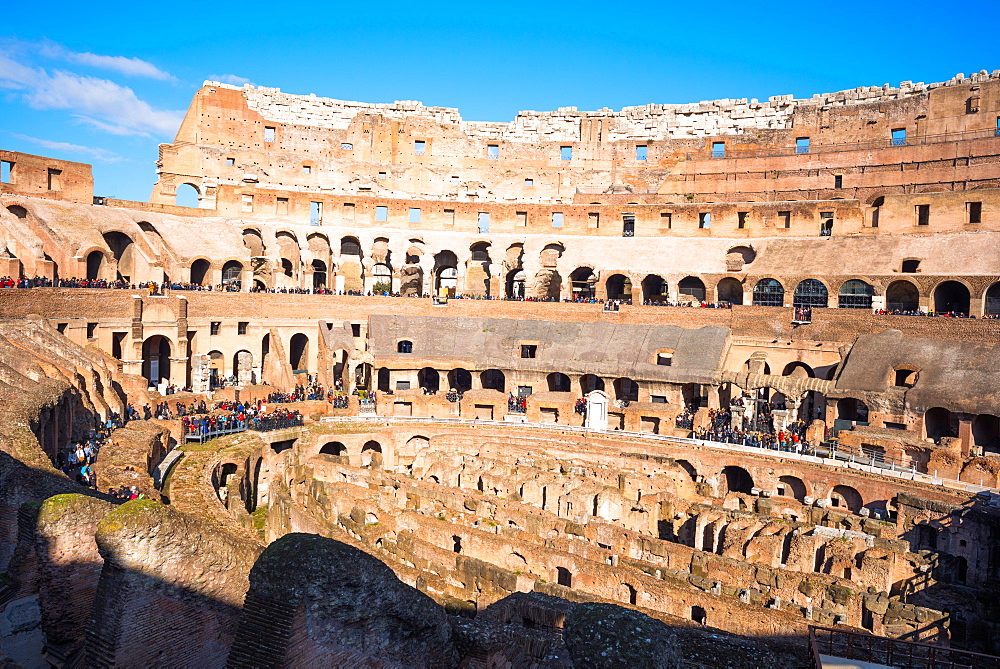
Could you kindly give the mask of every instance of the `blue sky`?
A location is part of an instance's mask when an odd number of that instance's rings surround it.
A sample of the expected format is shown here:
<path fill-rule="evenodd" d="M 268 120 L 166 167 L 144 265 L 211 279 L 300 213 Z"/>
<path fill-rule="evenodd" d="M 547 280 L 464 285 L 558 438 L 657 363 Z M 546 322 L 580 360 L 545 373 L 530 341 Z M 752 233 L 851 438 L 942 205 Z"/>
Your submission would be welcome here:
<path fill-rule="evenodd" d="M 158 142 L 170 142 L 193 93 L 207 77 L 277 87 L 285 91 L 372 102 L 410 99 L 459 109 L 466 120 L 508 121 L 520 110 L 576 106 L 581 109 L 791 94 L 801 97 L 865 85 L 898 84 L 900 80 L 943 81 L 960 72 L 1000 69 L 1000 42 L 995 31 L 996 2 L 871 2 L 773 3 L 769 12 L 766 3 L 689 2 L 381 3 L 81 3 L 7 3 L 0 26 L 0 147 L 93 163 L 98 194 L 146 201 L 154 181 Z"/>

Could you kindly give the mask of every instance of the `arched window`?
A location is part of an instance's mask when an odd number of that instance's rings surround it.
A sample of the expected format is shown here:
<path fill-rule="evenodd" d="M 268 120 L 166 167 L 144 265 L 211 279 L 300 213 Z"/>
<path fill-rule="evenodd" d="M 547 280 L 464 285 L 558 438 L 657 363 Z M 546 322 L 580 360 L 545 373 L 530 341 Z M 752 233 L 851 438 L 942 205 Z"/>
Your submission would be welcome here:
<path fill-rule="evenodd" d="M 828 301 L 828 291 L 825 285 L 821 282 L 815 279 L 806 279 L 798 284 L 793 295 L 793 307 L 798 309 L 801 308 L 823 308 L 827 307 Z"/>
<path fill-rule="evenodd" d="M 356 238 L 352 237 L 344 237 L 341 241 L 340 253 L 343 257 L 345 255 L 356 256 L 361 256 L 361 249 L 360 244 Z"/>
<path fill-rule="evenodd" d="M 192 262 L 190 273 L 190 283 L 198 285 L 203 285 L 207 283 L 210 264 L 206 259 L 199 259 Z"/>
<path fill-rule="evenodd" d="M 397 352 L 407 354 L 412 353 L 412 342 L 408 340 L 400 340 L 397 345 Z"/>
<path fill-rule="evenodd" d="M 678 283 L 679 296 L 681 301 L 686 301 L 703 302 L 705 299 L 706 291 L 704 283 L 698 277 L 685 277 Z"/>
<path fill-rule="evenodd" d="M 572 294 L 574 298 L 583 299 L 592 299 L 595 295 L 594 287 L 596 283 L 597 279 L 592 270 L 587 267 L 582 267 L 574 270 L 570 275 Z"/>
<path fill-rule="evenodd" d="M 886 310 L 893 312 L 914 312 L 918 310 L 919 306 L 919 293 L 917 287 L 908 281 L 901 280 L 894 282 L 887 287 L 886 292 Z"/>
<path fill-rule="evenodd" d="M 861 280 L 853 279 L 844 283 L 839 292 L 838 297 L 838 308 L 852 308 L 871 309 L 874 290 L 871 285 Z"/>
<path fill-rule="evenodd" d="M 187 183 L 179 185 L 176 190 L 175 204 L 176 206 L 196 208 L 199 207 L 200 193 L 195 185 Z"/>
<path fill-rule="evenodd" d="M 766 306 L 779 307 L 784 305 L 784 289 L 780 282 L 772 278 L 767 278 L 759 280 L 753 289 L 753 306 Z"/>
<path fill-rule="evenodd" d="M 548 390 L 552 392 L 570 392 L 571 388 L 570 378 L 566 374 L 558 372 L 552 372 L 547 377 Z"/>
<path fill-rule="evenodd" d="M 985 308 L 984 313 L 988 316 L 1000 316 L 1000 281 L 990 286 L 985 295 L 984 306 Z"/>
<path fill-rule="evenodd" d="M 224 285 L 239 287 L 241 283 L 241 276 L 243 271 L 243 267 L 241 263 L 232 260 L 225 263 L 222 272 L 222 280 Z"/>
<path fill-rule="evenodd" d="M 732 277 L 728 277 L 721 280 L 717 286 L 717 301 L 721 303 L 727 303 L 735 305 L 743 305 L 743 284 L 738 280 Z"/>
<path fill-rule="evenodd" d="M 953 313 L 963 315 L 969 315 L 970 299 L 970 294 L 968 288 L 963 284 L 957 281 L 946 281 L 939 285 L 934 292 L 934 310 L 938 313 Z"/>
<path fill-rule="evenodd" d="M 489 244 L 485 242 L 480 242 L 475 244 L 471 248 L 471 260 L 474 262 L 490 262 L 489 249 Z"/>

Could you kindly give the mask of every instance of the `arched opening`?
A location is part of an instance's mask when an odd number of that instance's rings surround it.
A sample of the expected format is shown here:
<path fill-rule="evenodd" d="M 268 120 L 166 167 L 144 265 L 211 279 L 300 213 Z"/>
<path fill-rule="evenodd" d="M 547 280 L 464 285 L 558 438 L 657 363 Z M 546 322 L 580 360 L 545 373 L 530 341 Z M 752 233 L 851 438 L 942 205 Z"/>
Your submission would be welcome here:
<path fill-rule="evenodd" d="M 533 297 L 540 299 L 551 301 L 556 301 L 560 299 L 562 278 L 559 272 L 550 268 L 543 268 L 536 273 L 534 280 L 533 293 Z"/>
<path fill-rule="evenodd" d="M 793 307 L 797 309 L 812 308 L 825 308 L 828 304 L 828 291 L 826 286 L 821 282 L 815 279 L 806 279 L 798 284 L 793 295 Z"/>
<path fill-rule="evenodd" d="M 381 445 L 376 441 L 372 440 L 365 443 L 361 452 L 361 466 L 366 468 L 371 467 L 381 467 L 383 462 Z"/>
<path fill-rule="evenodd" d="M 554 372 L 547 375 L 547 384 L 549 392 L 571 392 L 571 382 L 569 376 L 563 373 L 558 372 Z"/>
<path fill-rule="evenodd" d="M 869 415 L 869 409 L 863 401 L 849 397 L 838 400 L 837 405 L 837 420 L 850 421 L 861 423 L 867 423 Z"/>
<path fill-rule="evenodd" d="M 892 283 L 887 287 L 885 295 L 886 301 L 886 310 L 890 312 L 916 312 L 919 308 L 919 292 L 916 286 L 908 281 L 900 280 Z"/>
<path fill-rule="evenodd" d="M 586 374 L 581 377 L 580 384 L 582 394 L 585 395 L 595 390 L 604 390 L 605 386 L 603 379 L 593 374 Z"/>
<path fill-rule="evenodd" d="M 453 389 L 459 392 L 463 392 L 471 390 L 472 378 L 471 373 L 467 370 L 463 368 L 459 368 L 448 371 L 448 378 L 449 388 Z"/>
<path fill-rule="evenodd" d="M 795 361 L 786 365 L 782 373 L 782 376 L 789 376 L 797 378 L 812 378 L 816 376 L 810 366 L 799 361 Z"/>
<path fill-rule="evenodd" d="M 154 385 L 165 379 L 170 379 L 170 364 L 171 346 L 168 339 L 160 335 L 154 335 L 145 340 L 142 347 L 143 362 L 142 375 Z"/>
<path fill-rule="evenodd" d="M 315 259 L 311 261 L 311 265 L 313 272 L 312 282 L 314 291 L 319 291 L 327 288 L 327 266 L 325 262 L 321 260 Z"/>
<path fill-rule="evenodd" d="M 390 370 L 384 367 L 378 369 L 376 384 L 377 389 L 382 392 L 390 392 Z"/>
<path fill-rule="evenodd" d="M 727 466 L 722 471 L 722 482 L 725 488 L 719 492 L 721 497 L 730 492 L 735 492 L 747 494 L 751 494 L 754 484 L 753 480 L 748 471 L 741 467 L 735 466 Z"/>
<path fill-rule="evenodd" d="M 574 270 L 570 275 L 572 294 L 573 299 L 588 300 L 594 298 L 596 294 L 595 287 L 597 281 L 597 277 L 591 269 L 587 267 L 581 267 Z"/>
<path fill-rule="evenodd" d="M 237 377 L 237 382 L 241 385 L 248 385 L 254 383 L 253 372 L 253 354 L 246 350 L 240 350 L 235 353 L 233 357 L 233 366 L 232 364 L 233 375 Z"/>
<path fill-rule="evenodd" d="M 613 384 L 617 400 L 621 401 L 638 402 L 639 396 L 639 386 L 635 381 L 629 378 L 623 377 L 615 380 Z"/>
<path fill-rule="evenodd" d="M 792 498 L 800 502 L 803 501 L 806 495 L 806 488 L 804 482 L 796 476 L 785 475 L 787 476 L 780 476 L 777 491 L 778 495 L 783 497 Z"/>
<path fill-rule="evenodd" d="M 371 292 L 376 293 L 384 293 L 391 292 L 392 288 L 392 270 L 386 263 L 379 263 L 374 265 L 372 272 L 370 287 Z"/>
<path fill-rule="evenodd" d="M 412 353 L 413 345 L 411 341 L 407 340 L 400 340 L 397 344 L 397 352 L 399 353 L 408 354 Z"/>
<path fill-rule="evenodd" d="M 784 289 L 780 282 L 773 278 L 765 278 L 758 281 L 755 285 L 753 291 L 753 305 L 757 306 L 780 307 L 784 305 Z"/>
<path fill-rule="evenodd" d="M 439 390 L 440 382 L 440 376 L 438 371 L 430 367 L 425 367 L 418 371 L 418 383 L 419 387 L 430 393 L 436 392 Z"/>
<path fill-rule="evenodd" d="M 927 437 L 936 441 L 946 437 L 957 437 L 959 429 L 959 420 L 957 415 L 946 409 L 941 407 L 933 407 L 925 413 L 924 421 L 925 433 Z"/>
<path fill-rule="evenodd" d="M 727 303 L 735 305 L 743 305 L 743 284 L 738 280 L 731 277 L 726 277 L 719 282 L 717 286 L 717 301 L 721 303 Z"/>
<path fill-rule="evenodd" d="M 219 351 L 215 350 L 208 353 L 209 363 L 210 381 L 210 388 L 214 389 L 222 386 L 222 381 L 225 375 L 224 364 L 224 355 Z"/>
<path fill-rule="evenodd" d="M 608 278 L 606 283 L 607 299 L 612 300 L 619 300 L 630 301 L 632 298 L 632 285 L 630 279 L 624 275 L 620 274 L 614 274 Z"/>
<path fill-rule="evenodd" d="M 484 389 L 489 389 L 496 390 L 500 392 L 505 392 L 505 375 L 501 370 L 495 369 L 489 369 L 481 373 L 481 384 Z"/>
<path fill-rule="evenodd" d="M 135 247 L 132 239 L 126 234 L 116 231 L 104 233 L 103 237 L 110 249 L 117 264 L 117 279 L 128 283 L 132 282 L 134 275 L 134 261 Z"/>
<path fill-rule="evenodd" d="M 243 244 L 248 250 L 251 257 L 260 257 L 265 255 L 265 247 L 260 231 L 251 228 L 243 230 L 242 235 Z"/>
<path fill-rule="evenodd" d="M 984 296 L 984 314 L 987 316 L 1000 316 L 1000 282 L 996 282 L 989 287 Z"/>
<path fill-rule="evenodd" d="M 242 285 L 242 279 L 243 266 L 239 261 L 231 260 L 225 263 L 222 270 L 222 282 L 224 286 L 230 289 L 239 290 Z"/>
<path fill-rule="evenodd" d="M 457 289 L 457 269 L 458 263 L 457 256 L 452 251 L 444 250 L 434 256 L 435 261 L 434 274 L 435 281 L 434 286 L 435 294 L 440 296 L 455 297 Z"/>
<path fill-rule="evenodd" d="M 830 494 L 830 506 L 838 508 L 847 509 L 854 513 L 858 513 L 863 506 L 863 501 L 859 492 L 851 486 L 843 485 L 836 485 Z"/>
<path fill-rule="evenodd" d="M 86 277 L 88 281 L 94 281 L 102 278 L 103 271 L 105 264 L 105 256 L 103 252 L 96 250 L 88 253 L 86 262 L 87 268 L 87 273 Z"/>
<path fill-rule="evenodd" d="M 354 256 L 361 257 L 361 247 L 357 238 L 352 236 L 346 236 L 341 239 L 340 248 L 340 256 Z"/>
<path fill-rule="evenodd" d="M 859 279 L 852 279 L 843 284 L 838 294 L 838 308 L 871 309 L 874 294 L 874 290 L 873 286 Z"/>
<path fill-rule="evenodd" d="M 696 277 L 689 277 L 682 278 L 678 285 L 679 300 L 682 302 L 690 302 L 701 303 L 705 301 L 706 293 L 706 289 L 702 280 Z"/>
<path fill-rule="evenodd" d="M 209 277 L 210 265 L 209 261 L 204 259 L 197 259 L 192 264 L 190 270 L 190 283 L 193 284 L 202 286 L 206 284 Z"/>
<path fill-rule="evenodd" d="M 982 414 L 977 416 L 973 419 L 972 426 L 972 431 L 974 443 L 988 451 L 995 452 L 1000 450 L 1000 420 L 997 416 L 986 414 Z"/>
<path fill-rule="evenodd" d="M 294 371 L 307 370 L 308 366 L 308 347 L 309 341 L 307 336 L 301 333 L 297 333 L 291 337 L 289 348 L 289 363 Z"/>
<path fill-rule="evenodd" d="M 27 210 L 23 207 L 19 205 L 7 205 L 7 210 L 16 217 L 20 219 L 25 219 L 28 214 Z"/>
<path fill-rule="evenodd" d="M 665 280 L 659 275 L 652 274 L 647 276 L 642 280 L 643 303 L 657 303 L 667 301 L 669 297 L 668 292 L 668 286 Z"/>
<path fill-rule="evenodd" d="M 938 313 L 951 313 L 959 315 L 969 315 L 970 295 L 968 288 L 963 284 L 957 281 L 946 281 L 937 286 L 934 292 L 934 310 Z"/>
<path fill-rule="evenodd" d="M 347 448 L 342 442 L 336 441 L 331 441 L 322 446 L 319 452 L 322 454 L 337 456 L 343 456 L 347 454 Z"/>
<path fill-rule="evenodd" d="M 675 460 L 676 464 L 682 469 L 693 482 L 696 481 L 698 476 L 696 468 L 687 460 Z"/>
<path fill-rule="evenodd" d="M 176 187 L 175 206 L 198 208 L 200 203 L 200 191 L 195 185 L 188 183 L 182 183 Z"/>
<path fill-rule="evenodd" d="M 506 294 L 508 299 L 513 299 L 518 300 L 525 298 L 525 291 L 526 275 L 524 271 L 520 269 L 513 269 L 507 273 L 506 282 Z"/>

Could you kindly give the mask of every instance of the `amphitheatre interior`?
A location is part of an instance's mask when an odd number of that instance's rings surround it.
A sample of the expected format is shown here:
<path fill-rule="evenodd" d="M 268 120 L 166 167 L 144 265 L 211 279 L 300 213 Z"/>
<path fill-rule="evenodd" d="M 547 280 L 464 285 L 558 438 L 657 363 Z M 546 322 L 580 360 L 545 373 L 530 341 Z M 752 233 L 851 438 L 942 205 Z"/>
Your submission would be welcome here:
<path fill-rule="evenodd" d="M 369 104 L 207 81 L 195 95 L 173 143 L 161 145 L 148 203 L 102 197 L 86 164 L 0 150 L 0 497 L 0 657 L 18 666 L 809 667 L 833 656 L 894 666 L 1000 666 L 1000 230 L 1000 70 L 935 82 L 861 88 L 802 99 L 785 96 L 597 110 L 522 111 L 510 122 L 464 122 L 457 110 L 408 101 Z M 77 445 L 94 448 L 81 473 Z M 186 190 L 198 206 L 179 206 Z"/>

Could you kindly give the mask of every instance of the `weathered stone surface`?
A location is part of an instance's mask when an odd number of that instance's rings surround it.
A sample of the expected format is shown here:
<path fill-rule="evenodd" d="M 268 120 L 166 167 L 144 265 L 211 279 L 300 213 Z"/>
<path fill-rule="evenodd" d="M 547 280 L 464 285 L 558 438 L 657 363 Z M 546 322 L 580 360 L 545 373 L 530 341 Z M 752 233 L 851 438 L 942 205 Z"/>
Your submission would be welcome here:
<path fill-rule="evenodd" d="M 638 612 L 608 604 L 578 604 L 571 609 L 566 619 L 564 633 L 565 642 L 575 667 L 616 669 L 665 667 L 674 665 L 678 658 L 677 641 L 672 630 L 663 623 Z"/>

